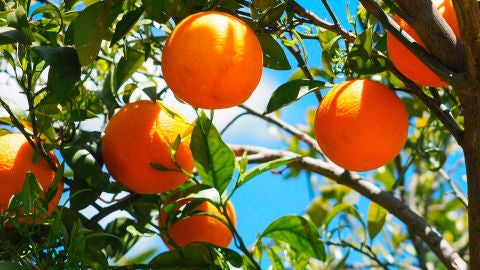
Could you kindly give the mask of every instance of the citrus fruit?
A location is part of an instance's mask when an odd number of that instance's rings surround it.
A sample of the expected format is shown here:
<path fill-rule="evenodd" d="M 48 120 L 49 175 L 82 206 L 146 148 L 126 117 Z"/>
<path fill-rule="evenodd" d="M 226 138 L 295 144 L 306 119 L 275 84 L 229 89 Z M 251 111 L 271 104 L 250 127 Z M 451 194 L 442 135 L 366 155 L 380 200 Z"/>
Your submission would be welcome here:
<path fill-rule="evenodd" d="M 54 180 L 55 172 L 44 158 L 37 161 L 33 161 L 34 150 L 30 144 L 22 134 L 12 133 L 0 136 L 0 212 L 7 210 L 10 199 L 13 195 L 22 191 L 27 172 L 32 172 L 45 192 L 52 186 Z M 57 206 L 63 191 L 63 184 L 59 184 L 55 197 L 48 203 L 48 210 L 50 214 L 55 210 L 55 206 Z M 49 154 L 56 163 L 57 161 L 53 152 Z"/>
<path fill-rule="evenodd" d="M 180 114 L 169 109 L 160 103 L 145 100 L 141 100 L 125 105 L 113 115 L 107 124 L 102 142 L 102 154 L 107 169 L 114 179 L 132 191 L 142 194 L 153 194 L 168 191 L 177 187 L 189 179 L 185 172 L 192 173 L 194 164 L 192 155 L 189 146 L 192 126 L 183 120 Z M 177 138 L 182 139 L 176 147 Z"/>
<path fill-rule="evenodd" d="M 210 109 L 227 108 L 241 104 L 249 98 L 258 84 L 262 74 L 263 62 L 263 55 L 259 40 L 252 29 L 243 21 L 227 13 L 214 11 L 207 11 L 191 15 L 182 20 L 173 30 L 166 41 L 163 51 L 161 68 L 165 82 L 176 96 L 191 105 L 199 108 Z"/>
<path fill-rule="evenodd" d="M 194 209 L 199 211 L 199 213 L 181 219 L 168 226 L 167 225 L 167 216 L 162 207 L 160 212 L 159 223 L 159 227 L 164 229 L 167 231 L 160 232 L 168 248 L 173 249 L 173 246 L 169 244 L 167 234 L 180 248 L 195 242 L 205 242 L 224 248 L 228 247 L 233 238 L 232 233 L 226 224 L 222 223 L 227 221 L 226 217 L 222 215 L 216 206 L 206 200 Z M 226 205 L 227 214 L 235 227 L 236 225 L 236 216 L 234 208 L 231 202 L 229 200 Z M 185 199 L 177 201 L 176 210 L 177 210 L 188 203 L 190 199 Z M 176 211 L 171 211 L 175 213 Z"/>
<path fill-rule="evenodd" d="M 402 102 L 389 88 L 380 83 L 371 80 L 357 79 L 343 82 L 332 88 L 325 96 L 317 109 L 314 124 L 314 132 L 319 145 L 326 157 L 343 168 L 354 171 L 366 171 L 375 169 L 384 165 L 393 159 L 402 149 L 406 141 L 408 133 L 408 115 Z"/>
<path fill-rule="evenodd" d="M 421 85 L 433 87 L 444 87 L 448 85 L 447 83 L 443 81 L 425 64 L 419 59 L 395 37 L 391 33 L 387 32 L 387 45 L 388 53 L 393 64 L 402 74 L 411 80 Z M 442 16 L 450 26 L 457 37 L 460 37 L 460 33 L 459 26 L 451 0 L 435 0 L 433 2 Z M 397 15 L 392 18 L 399 24 L 401 28 L 416 40 L 421 46 L 425 48 L 424 44 L 418 36 L 414 29 L 411 27 Z"/>

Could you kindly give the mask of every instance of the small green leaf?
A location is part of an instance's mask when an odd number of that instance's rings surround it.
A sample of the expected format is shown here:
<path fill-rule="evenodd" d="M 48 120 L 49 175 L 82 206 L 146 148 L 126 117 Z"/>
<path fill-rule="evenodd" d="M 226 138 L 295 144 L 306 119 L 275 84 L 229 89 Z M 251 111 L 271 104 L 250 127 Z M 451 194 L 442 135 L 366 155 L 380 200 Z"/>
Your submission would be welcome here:
<path fill-rule="evenodd" d="M 272 170 L 298 160 L 302 157 L 300 156 L 296 156 L 298 157 L 282 157 L 262 164 L 254 167 L 255 168 L 250 169 L 244 173 L 240 179 L 237 184 L 238 187 L 244 184 L 256 176 L 266 171 Z"/>
<path fill-rule="evenodd" d="M 273 37 L 272 35 L 268 34 L 258 34 L 258 38 L 261 44 L 263 53 L 264 63 L 265 67 L 277 70 L 290 70 L 291 67 L 285 54 L 282 48 L 278 43 Z"/>
<path fill-rule="evenodd" d="M 125 36 L 140 18 L 144 10 L 143 8 L 138 8 L 133 10 L 132 10 L 123 15 L 122 19 L 117 23 L 110 45 L 110 47 L 117 43 L 117 42 Z"/>
<path fill-rule="evenodd" d="M 29 44 L 30 42 L 27 36 L 21 31 L 15 28 L 6 26 L 2 26 L 1 28 L 0 26 L 0 45 L 7 44 L 15 43 L 17 42 L 23 44 Z"/>
<path fill-rule="evenodd" d="M 109 12 L 108 8 L 105 4 L 105 2 L 98 2 L 89 6 L 82 11 L 80 13 L 74 21 L 74 43 L 78 54 L 79 60 L 82 66 L 85 66 L 91 63 L 97 56 L 102 42 L 107 32 L 107 24 L 109 17 Z"/>
<path fill-rule="evenodd" d="M 163 23 L 167 22 L 170 17 L 170 16 L 166 14 L 164 10 L 160 9 L 158 6 L 158 0 L 142 0 L 144 8 L 148 16 L 155 21 L 159 23 Z"/>
<path fill-rule="evenodd" d="M 125 56 L 121 58 L 116 68 L 114 73 L 115 81 L 115 87 L 114 91 L 117 91 L 122 85 L 124 83 L 140 68 L 145 61 L 144 53 L 141 49 L 137 47 L 133 47 L 128 49 Z"/>
<path fill-rule="evenodd" d="M 69 146 L 64 148 L 60 151 L 64 159 L 73 171 L 87 182 L 94 190 L 101 191 L 105 190 L 109 184 L 108 177 L 103 171 L 93 156 L 90 152 L 77 146 Z"/>
<path fill-rule="evenodd" d="M 306 95 L 312 92 L 317 91 L 324 88 L 328 88 L 333 86 L 326 82 L 313 80 L 303 79 L 300 79 L 291 81 L 285 83 L 276 89 L 273 93 L 268 103 L 264 115 L 275 111 L 296 101 Z"/>
<path fill-rule="evenodd" d="M 49 93 L 47 100 L 56 102 L 63 103 L 70 99 L 75 93 L 75 89 L 76 83 L 80 80 L 81 72 L 81 66 L 75 49 L 68 47 L 55 48 L 46 46 L 38 46 L 32 48 L 50 67 L 48 77 L 47 85 Z"/>
<path fill-rule="evenodd" d="M 386 216 L 387 212 L 384 208 L 373 202 L 371 202 L 368 210 L 367 225 L 368 232 L 371 240 L 373 240 L 378 233 L 380 232 L 383 227 L 386 220 Z"/>
<path fill-rule="evenodd" d="M 365 225 L 360 215 L 354 205 L 347 203 L 340 203 L 336 205 L 328 212 L 326 219 L 325 217 L 325 226 L 327 227 L 332 220 L 333 218 L 342 213 L 351 215 L 352 216 L 356 218 L 363 227 L 365 230 Z"/>
<path fill-rule="evenodd" d="M 205 184 L 215 187 L 221 195 L 230 182 L 235 168 L 235 155 L 227 145 L 223 141 L 218 131 L 208 118 L 203 111 L 201 115 L 198 119 L 196 124 L 192 132 L 190 147 L 194 158 L 194 163 L 200 177 Z"/>
<path fill-rule="evenodd" d="M 294 249 L 299 252 L 305 253 L 308 256 L 322 260 L 322 261 L 326 259 L 326 255 L 324 246 L 317 229 L 310 221 L 300 216 L 287 215 L 280 218 L 271 223 L 262 233 L 259 237 L 268 237 L 277 241 L 281 241 L 287 243 Z"/>

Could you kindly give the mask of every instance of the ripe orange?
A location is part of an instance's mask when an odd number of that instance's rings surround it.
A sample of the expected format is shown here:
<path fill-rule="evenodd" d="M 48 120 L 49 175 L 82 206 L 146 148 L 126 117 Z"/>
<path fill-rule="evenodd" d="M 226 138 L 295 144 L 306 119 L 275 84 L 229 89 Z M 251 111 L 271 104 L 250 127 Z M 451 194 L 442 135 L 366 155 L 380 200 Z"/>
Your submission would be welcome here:
<path fill-rule="evenodd" d="M 22 191 L 23 186 L 27 172 L 32 172 L 35 176 L 45 192 L 53 183 L 55 172 L 49 165 L 46 160 L 42 159 L 35 162 L 33 160 L 34 150 L 26 139 L 22 134 L 13 133 L 0 136 L 0 179 L 1 183 L 0 188 L 0 212 L 7 210 L 9 201 L 13 195 Z M 63 184 L 59 184 L 55 197 L 49 202 L 48 211 L 52 213 L 59 201 L 63 190 Z M 57 161 L 55 155 L 52 151 L 50 154 L 56 163 Z"/>
<path fill-rule="evenodd" d="M 405 76 L 411 80 L 419 84 L 432 87 L 444 87 L 448 85 L 447 83 L 443 81 L 428 67 L 421 61 L 406 47 L 396 38 L 391 33 L 387 32 L 387 47 L 390 58 L 395 67 Z M 434 0 L 434 4 L 437 8 L 442 16 L 450 26 L 457 37 L 460 37 L 459 25 L 456 16 L 452 1 L 450 0 Z M 418 36 L 412 27 L 411 27 L 403 20 L 399 16 L 395 15 L 393 18 L 401 27 L 405 31 L 416 40 L 419 44 L 425 48 L 424 44 Z"/>
<path fill-rule="evenodd" d="M 335 86 L 325 95 L 316 112 L 314 127 L 315 135 L 320 147 L 326 156 L 338 165 L 352 171 L 367 171 L 383 166 L 394 158 L 401 150 L 405 144 L 408 133 L 408 114 L 401 100 L 387 87 L 375 81 L 361 79 L 345 81 Z"/>
<path fill-rule="evenodd" d="M 167 228 L 165 228 L 172 240 L 180 247 L 196 242 L 205 242 L 224 248 L 228 247 L 233 238 L 232 233 L 226 224 L 221 221 L 227 222 L 227 220 L 211 202 L 204 202 L 194 209 L 197 210 L 208 213 L 208 215 L 201 214 L 189 216 L 179 220 Z M 236 216 L 234 208 L 231 202 L 229 201 L 226 206 L 227 213 L 234 226 L 236 226 Z M 161 229 L 167 226 L 167 217 L 163 207 L 160 212 L 159 221 L 159 226 Z M 160 232 L 168 248 L 173 249 L 173 246 L 169 244 L 165 232 Z M 188 199 L 179 200 L 177 210 L 188 203 Z"/>
<path fill-rule="evenodd" d="M 226 248 L 232 241 L 233 235 L 227 225 L 222 222 L 227 222 L 227 218 L 221 213 L 216 206 L 206 200 L 194 209 L 202 213 L 189 216 L 181 219 L 170 225 L 167 224 L 167 215 L 162 207 L 158 221 L 159 226 L 161 230 L 160 234 L 169 249 L 175 249 L 170 245 L 166 233 L 180 248 L 195 242 L 206 242 L 217 246 Z M 226 206 L 227 214 L 232 222 L 233 226 L 236 226 L 237 219 L 233 205 L 229 200 Z M 189 198 L 177 200 L 175 210 L 171 212 L 175 214 L 191 200 Z M 171 202 L 171 200 L 167 200 L 165 205 Z"/>
<path fill-rule="evenodd" d="M 132 191 L 143 194 L 151 194 L 165 192 L 175 188 L 187 181 L 188 177 L 181 169 L 189 173 L 193 171 L 193 158 L 189 146 L 192 126 L 179 119 L 180 115 L 158 103 L 151 101 L 144 100 L 126 104 L 108 122 L 102 142 L 102 153 L 105 164 L 112 177 Z M 178 136 L 182 140 L 177 149 L 173 149 Z M 170 151 L 175 151 L 174 157 L 177 163 L 176 165 Z"/>
<path fill-rule="evenodd" d="M 193 106 L 208 109 L 228 108 L 242 103 L 248 99 L 258 84 L 262 74 L 263 62 L 263 54 L 259 40 L 251 28 L 243 21 L 229 14 L 215 11 L 207 11 L 191 15 L 181 21 L 174 29 L 166 41 L 163 51 L 161 67 L 165 81 L 176 96 Z"/>

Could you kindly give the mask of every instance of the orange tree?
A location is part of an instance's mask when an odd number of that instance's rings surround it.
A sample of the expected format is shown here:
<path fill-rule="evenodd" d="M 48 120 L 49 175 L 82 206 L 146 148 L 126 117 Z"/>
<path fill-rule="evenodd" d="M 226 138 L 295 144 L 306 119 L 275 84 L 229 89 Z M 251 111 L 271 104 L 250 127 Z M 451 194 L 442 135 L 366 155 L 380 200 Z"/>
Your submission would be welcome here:
<path fill-rule="evenodd" d="M 480 9 L 477 0 L 454 0 L 450 10 L 440 10 L 428 0 L 360 0 L 361 5 L 333 9 L 329 0 L 315 1 L 325 18 L 307 9 L 309 1 L 279 0 L 204 0 L 200 1 L 162 0 L 47 1 L 3 0 L 0 4 L 0 42 L 2 75 L 7 79 L 0 96 L 2 133 L 22 133 L 35 151 L 31 160 L 45 159 L 55 173 L 56 182 L 63 179 L 64 187 L 61 201 L 53 214 L 43 216 L 34 224 L 23 224 L 10 213 L 23 205 L 45 210 L 38 200 L 42 190 L 32 173 L 26 172 L 22 189 L 1 213 L 0 240 L 0 267 L 16 269 L 155 269 L 170 268 L 191 269 L 232 268 L 257 269 L 271 265 L 275 269 L 384 268 L 457 269 L 480 268 L 480 187 L 480 94 Z M 149 161 L 150 169 L 184 174 L 188 180 L 173 190 L 161 193 L 149 192 L 136 193 L 113 179 L 103 164 L 102 140 L 105 128 L 116 111 L 139 98 L 159 101 L 172 92 L 162 78 L 162 51 L 172 30 L 188 15 L 209 10 L 228 13 L 244 22 L 253 30 L 261 45 L 264 69 L 289 71 L 291 76 L 274 91 L 262 111 L 240 104 L 236 105 L 243 111 L 226 126 L 231 128 L 242 115 L 254 116 L 280 131 L 273 138 L 283 142 L 285 147 L 274 149 L 258 145 L 230 145 L 211 121 L 223 111 L 211 111 L 191 106 L 197 117 L 190 123 L 191 133 L 165 139 L 170 165 Z M 377 80 L 401 98 L 409 116 L 409 134 L 404 147 L 392 161 L 367 173 L 349 171 L 335 164 L 325 155 L 315 139 L 315 110 L 302 110 L 308 126 L 285 121 L 283 111 L 309 97 L 316 99 L 311 107 L 316 108 L 325 95 L 336 83 L 355 79 Z M 290 179 L 308 176 L 314 197 L 303 214 L 282 216 L 257 233 L 257 241 L 247 246 L 238 230 L 239 219 L 229 215 L 230 199 L 252 179 L 271 169 Z M 177 244 L 163 227 L 198 216 L 208 217 L 229 230 L 234 239 L 229 249 L 206 242 L 183 246 Z M 395 67 L 389 57 L 387 32 L 408 49 L 442 81 L 442 87 L 425 86 Z M 152 235 L 166 237 L 172 250 L 148 250 L 127 260 L 125 256 L 139 240 Z M 192 153 L 194 170 L 185 169 L 176 162 L 176 150 L 187 141 Z M 219 81 L 228 76 L 222 84 L 238 86 L 242 69 L 232 76 L 227 65 L 215 73 Z M 177 57 L 197 57 L 186 44 L 180 44 L 188 51 L 178 52 L 168 65 L 176 68 Z M 128 149 L 126 162 L 142 160 L 135 157 L 152 148 Z M 415 31 L 417 40 L 399 27 L 395 14 Z M 18 91 L 24 109 L 6 96 Z M 195 72 L 191 78 L 199 76 L 197 88 L 212 82 Z M 174 121 L 182 121 L 175 111 L 165 106 L 164 110 Z M 455 13 L 460 37 L 448 25 Z M 372 152 L 377 144 L 366 139 L 365 151 Z M 174 74 L 168 75 L 181 84 L 190 79 L 187 72 L 181 80 Z M 311 55 L 320 51 L 321 61 L 312 61 Z M 159 225 L 159 212 L 169 216 Z M 213 73 L 197 65 L 201 75 Z M 335 124 L 320 126 L 324 129 L 333 128 L 338 122 L 329 118 Z M 48 153 L 53 150 L 57 153 L 58 163 Z M 390 114 L 388 106 L 377 114 Z M 209 44 L 219 50 L 217 40 Z M 128 126 L 126 132 L 132 133 L 135 126 Z M 47 191 L 46 200 L 56 195 Z M 215 206 L 211 211 L 199 205 Z M 416 63 L 400 58 L 403 64 Z M 95 126 L 86 124 L 97 118 Z M 242 68 L 249 72 L 253 69 L 247 65 Z M 119 210 L 129 215 L 117 216 Z M 0 179 L 2 187 L 9 181 Z M 353 124 L 350 133 L 357 133 Z M 139 122 L 150 117 L 138 117 Z M 224 50 L 233 55 L 235 50 Z"/>

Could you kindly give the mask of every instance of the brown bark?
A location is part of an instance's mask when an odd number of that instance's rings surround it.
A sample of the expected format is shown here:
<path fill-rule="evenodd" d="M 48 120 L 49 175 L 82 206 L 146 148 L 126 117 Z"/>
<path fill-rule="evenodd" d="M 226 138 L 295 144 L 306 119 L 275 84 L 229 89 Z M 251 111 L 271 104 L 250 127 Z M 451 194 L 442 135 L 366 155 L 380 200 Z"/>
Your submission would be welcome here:
<path fill-rule="evenodd" d="M 419 0 L 396 0 L 397 3 L 406 16 L 404 18 L 409 25 L 413 27 L 430 52 L 449 68 L 453 71 L 458 73 L 465 69 L 465 58 L 463 44 L 455 35 L 450 27 L 445 21 L 431 1 Z"/>

